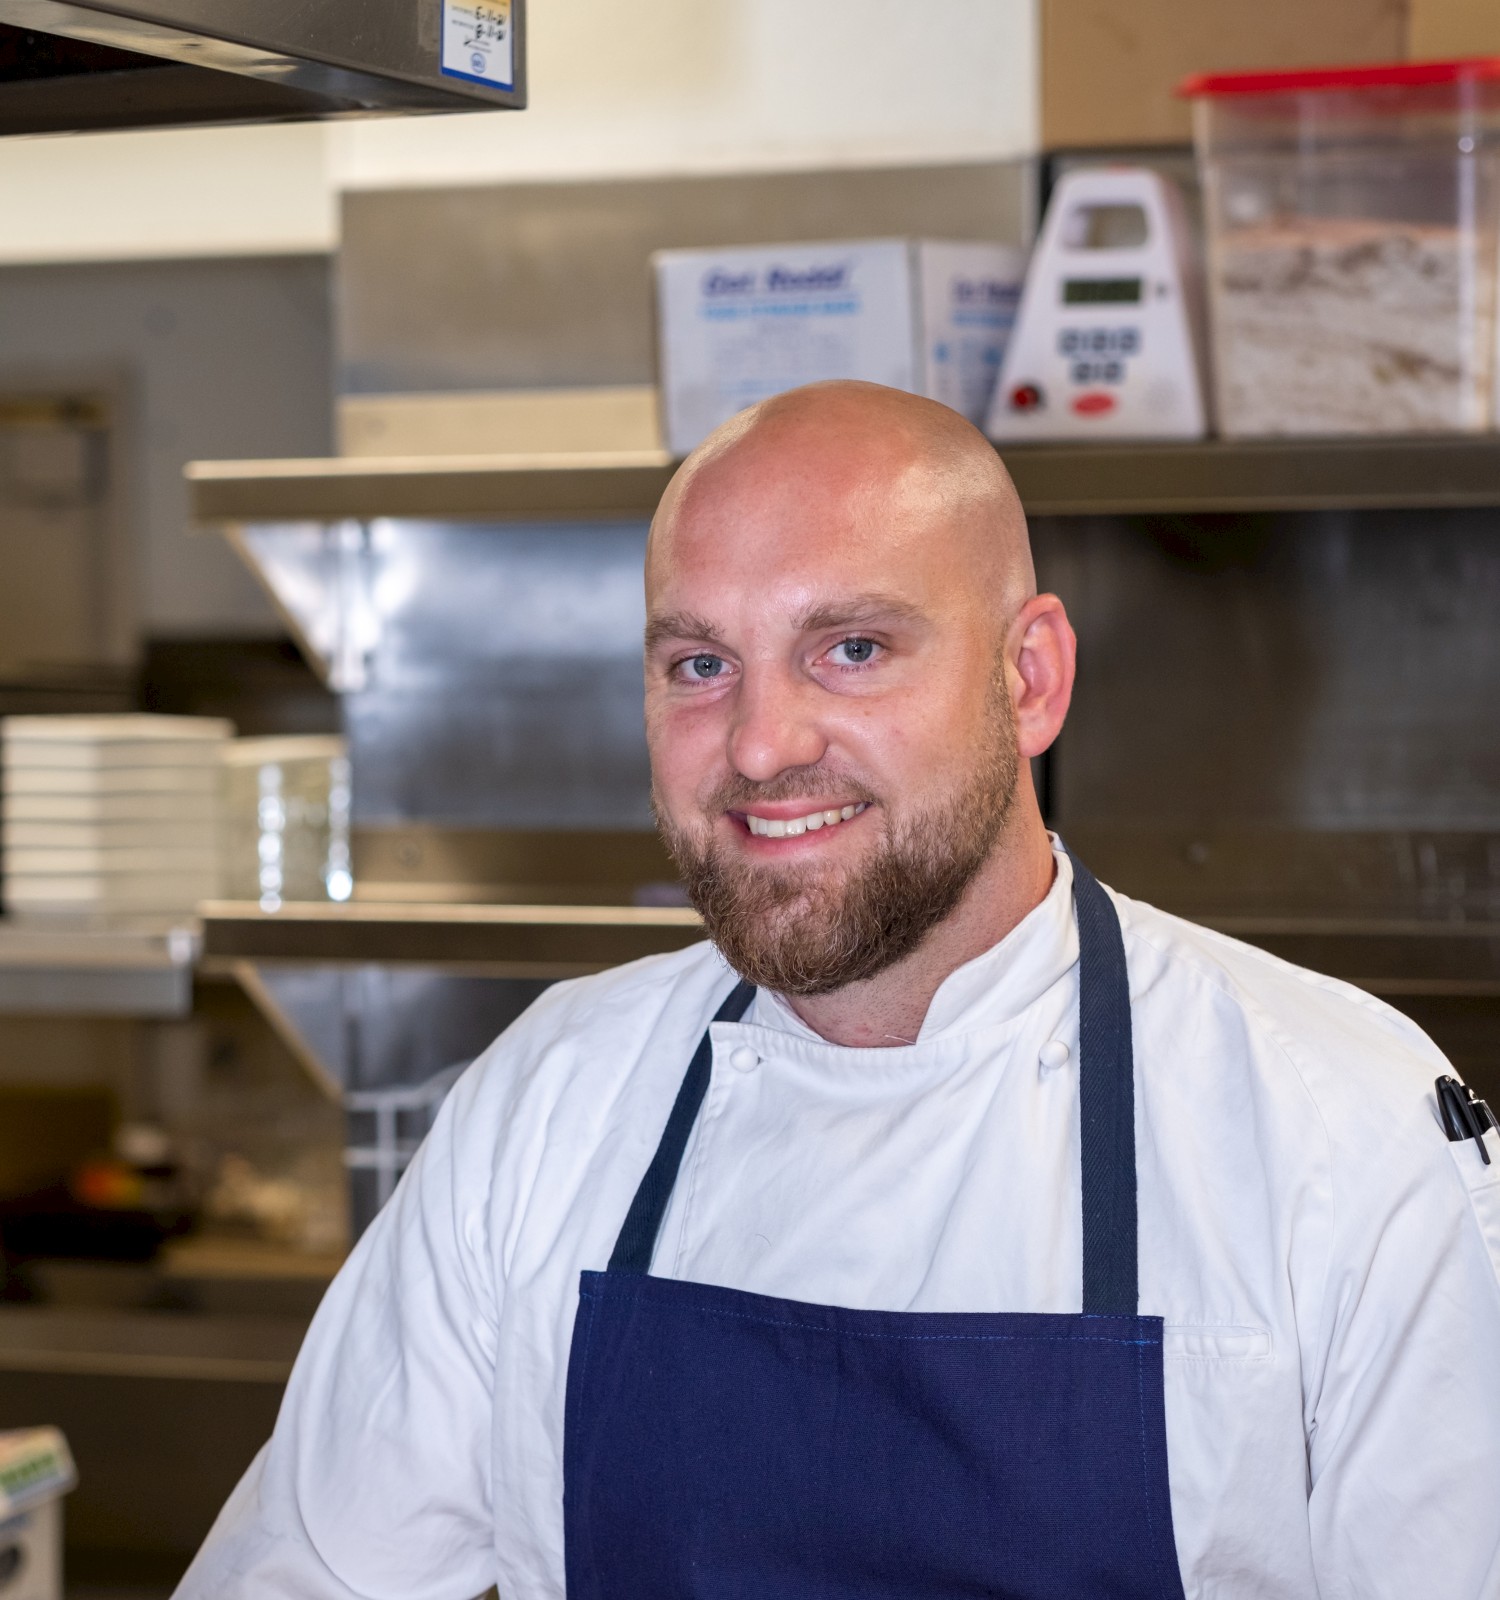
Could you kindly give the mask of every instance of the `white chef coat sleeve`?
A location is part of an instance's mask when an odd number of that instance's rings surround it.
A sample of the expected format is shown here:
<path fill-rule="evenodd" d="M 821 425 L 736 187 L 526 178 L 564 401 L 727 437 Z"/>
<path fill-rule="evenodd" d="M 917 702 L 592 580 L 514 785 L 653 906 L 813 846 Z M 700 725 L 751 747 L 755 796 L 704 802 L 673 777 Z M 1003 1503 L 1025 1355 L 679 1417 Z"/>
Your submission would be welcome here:
<path fill-rule="evenodd" d="M 274 1433 L 223 1510 L 177 1593 L 179 1600 L 472 1600 L 495 1581 L 490 1473 L 497 1304 L 486 1242 L 488 1185 L 495 1158 L 493 1107 L 483 1106 L 482 1073 L 473 1067 L 452 1091 L 414 1162 L 331 1286 L 297 1359 Z"/>
<path fill-rule="evenodd" d="M 1397 1072 L 1345 1063 L 1341 1088 L 1320 1106 L 1331 1149 L 1332 1240 L 1317 1339 L 1307 1371 L 1310 1523 L 1321 1600 L 1406 1600 L 1425 1594 L 1452 1600 L 1500 1600 L 1500 1243 L 1500 1165 L 1486 1167 L 1473 1142 L 1450 1145 L 1436 1121 L 1433 1078 L 1452 1069 L 1415 1027 L 1386 1011 L 1390 1031 L 1405 1048 Z M 1500 1138 L 1488 1135 L 1492 1159 L 1500 1164 Z"/>

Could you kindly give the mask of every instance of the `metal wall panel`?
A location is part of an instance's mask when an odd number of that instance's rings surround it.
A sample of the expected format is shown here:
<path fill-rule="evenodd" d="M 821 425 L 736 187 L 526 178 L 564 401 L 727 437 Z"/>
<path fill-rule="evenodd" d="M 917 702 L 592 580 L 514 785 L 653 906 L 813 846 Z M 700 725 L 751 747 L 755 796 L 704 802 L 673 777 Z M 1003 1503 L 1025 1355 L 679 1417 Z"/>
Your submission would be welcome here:
<path fill-rule="evenodd" d="M 376 572 L 371 589 L 377 620 L 366 688 L 345 696 L 344 707 L 355 777 L 355 821 L 363 824 L 415 820 L 500 828 L 643 828 L 651 826 L 640 654 L 644 615 L 642 580 L 644 525 L 540 527 L 400 523 L 377 539 Z"/>
<path fill-rule="evenodd" d="M 940 166 L 381 191 L 347 192 L 342 199 L 336 302 L 340 391 L 356 393 L 650 383 L 655 375 L 655 324 L 649 256 L 664 248 L 904 235 L 1019 242 L 1030 236 L 1032 164 L 1013 161 Z"/>
<path fill-rule="evenodd" d="M 109 468 L 122 497 L 120 546 L 108 579 L 115 596 L 107 659 L 131 659 L 141 634 L 272 634 L 276 621 L 254 581 L 222 541 L 192 533 L 184 465 L 198 456 L 317 456 L 332 449 L 330 270 L 327 257 L 296 257 L 73 263 L 0 267 L 0 386 L 6 393 L 105 393 L 118 402 L 109 415 L 116 453 Z"/>
<path fill-rule="evenodd" d="M 240 532 L 295 633 L 341 697 L 354 774 L 354 821 L 361 825 L 412 822 L 513 829 L 650 828 L 649 779 L 643 733 L 642 668 L 644 521 L 555 524 L 433 522 L 385 517 L 371 522 L 256 524 Z"/>
<path fill-rule="evenodd" d="M 1313 829 L 1500 829 L 1500 746 L 1495 705 L 1500 676 L 1500 546 L 1492 511 L 1328 512 L 1284 515 L 1038 519 L 1033 530 L 1042 582 L 1063 594 L 1080 636 L 1079 685 L 1053 764 L 1053 809 L 1057 822 L 1162 828 L 1255 825 Z"/>

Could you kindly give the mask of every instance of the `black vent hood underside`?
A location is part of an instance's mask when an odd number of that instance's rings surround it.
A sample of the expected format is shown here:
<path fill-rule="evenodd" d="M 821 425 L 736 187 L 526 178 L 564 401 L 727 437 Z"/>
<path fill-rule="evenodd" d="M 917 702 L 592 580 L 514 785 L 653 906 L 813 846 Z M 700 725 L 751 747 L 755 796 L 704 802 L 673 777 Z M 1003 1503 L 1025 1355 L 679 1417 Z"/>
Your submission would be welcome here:
<path fill-rule="evenodd" d="M 519 108 L 525 104 L 523 0 L 461 5 L 462 12 L 512 29 L 513 89 L 441 72 L 440 52 L 446 0 L 136 0 L 128 9 L 87 0 L 0 0 L 0 136 L 156 126 L 302 120 L 355 115 Z"/>

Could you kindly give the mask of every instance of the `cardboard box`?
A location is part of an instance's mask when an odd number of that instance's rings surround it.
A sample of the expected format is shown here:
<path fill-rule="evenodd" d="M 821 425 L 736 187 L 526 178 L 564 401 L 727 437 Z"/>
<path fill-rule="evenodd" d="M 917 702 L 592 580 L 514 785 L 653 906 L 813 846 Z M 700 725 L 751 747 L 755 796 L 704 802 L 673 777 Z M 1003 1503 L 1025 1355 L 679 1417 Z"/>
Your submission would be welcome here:
<path fill-rule="evenodd" d="M 1408 0 L 1408 54 L 1411 60 L 1447 59 L 1500 54 L 1500 8 L 1491 0 Z"/>
<path fill-rule="evenodd" d="M 1398 60 L 1407 49 L 1407 6 L 1394 0 L 1262 0 L 1255 6 L 1225 0 L 1041 0 L 1042 143 L 1045 149 L 1146 146 L 1190 140 L 1190 106 L 1175 96 L 1176 85 L 1192 73 L 1286 68 Z M 1490 5 L 1491 0 L 1421 0 L 1434 10 Z"/>
<path fill-rule="evenodd" d="M 979 423 L 985 414 L 1017 303 L 1024 271 L 1024 253 L 1012 247 L 985 243 L 888 239 L 716 250 L 659 252 L 655 257 L 659 318 L 659 378 L 665 442 L 673 454 L 685 454 L 720 424 L 751 403 L 806 383 L 835 378 L 858 378 L 928 395 Z"/>

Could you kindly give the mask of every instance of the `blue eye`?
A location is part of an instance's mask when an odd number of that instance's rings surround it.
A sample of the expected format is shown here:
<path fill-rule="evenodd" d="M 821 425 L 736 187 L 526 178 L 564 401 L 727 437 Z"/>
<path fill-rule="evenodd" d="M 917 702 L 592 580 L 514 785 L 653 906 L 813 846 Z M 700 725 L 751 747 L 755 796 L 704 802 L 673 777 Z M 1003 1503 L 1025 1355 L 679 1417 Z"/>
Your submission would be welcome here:
<path fill-rule="evenodd" d="M 830 653 L 841 665 L 860 665 L 870 661 L 878 647 L 874 641 L 862 638 L 852 638 L 839 642 Z M 838 652 L 844 652 L 842 659 L 838 659 Z"/>
<path fill-rule="evenodd" d="M 707 654 L 701 654 L 690 658 L 683 664 L 691 678 L 699 681 L 710 680 L 720 675 L 725 667 L 722 658 Z"/>

